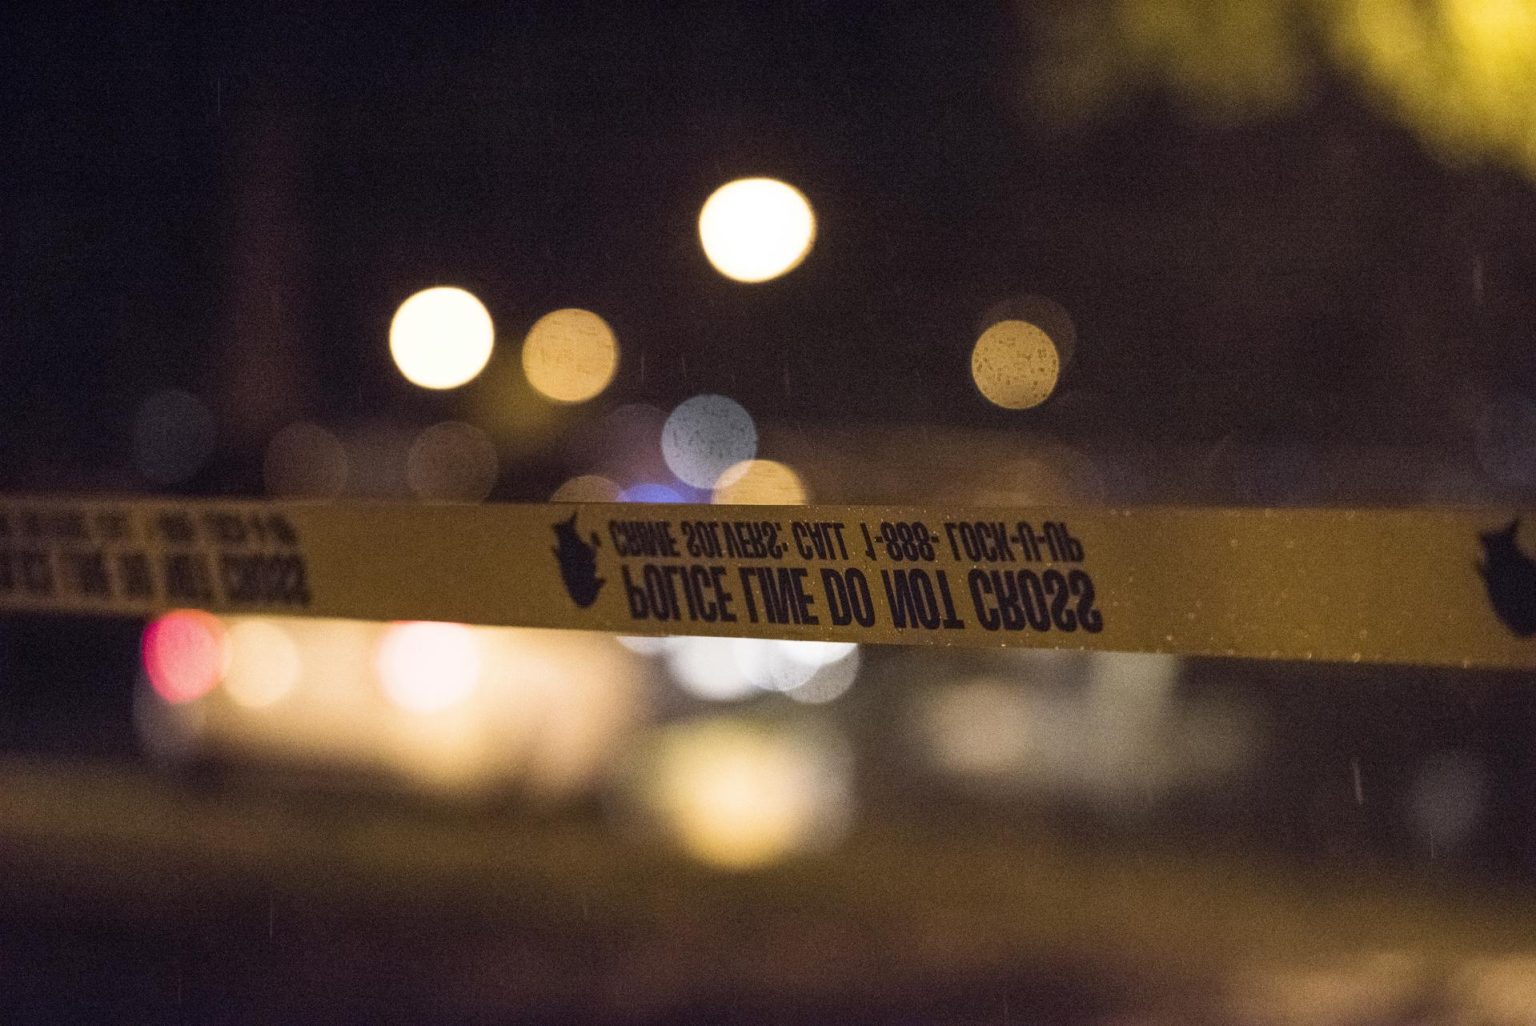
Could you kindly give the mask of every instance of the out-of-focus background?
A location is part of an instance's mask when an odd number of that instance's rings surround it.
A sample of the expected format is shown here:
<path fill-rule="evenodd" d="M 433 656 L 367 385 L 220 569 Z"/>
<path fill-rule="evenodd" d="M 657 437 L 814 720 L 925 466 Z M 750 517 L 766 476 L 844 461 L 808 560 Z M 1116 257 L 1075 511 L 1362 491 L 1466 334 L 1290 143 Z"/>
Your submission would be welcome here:
<path fill-rule="evenodd" d="M 1530 506 L 1536 474 L 1536 0 L 1021 0 L 998 4 L 430 5 L 48 7 L 22 4 L 0 16 L 0 487 L 9 491 L 269 496 L 303 500 L 1339 504 Z M 227 618 L 180 610 L 148 623 L 36 617 L 0 621 L 0 1018 L 16 1022 L 283 1022 L 1525 1024 L 1536 1022 L 1536 693 L 1527 675 L 1056 652 L 910 650 L 732 639 L 640 639 L 445 624 Z"/>

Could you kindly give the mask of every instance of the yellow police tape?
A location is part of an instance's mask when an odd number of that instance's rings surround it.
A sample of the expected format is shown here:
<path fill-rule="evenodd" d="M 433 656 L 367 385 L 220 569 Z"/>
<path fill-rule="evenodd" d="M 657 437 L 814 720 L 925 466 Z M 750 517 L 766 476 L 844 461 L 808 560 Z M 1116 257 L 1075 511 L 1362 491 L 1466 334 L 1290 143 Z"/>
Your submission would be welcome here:
<path fill-rule="evenodd" d="M 1409 510 L 1114 508 L 994 508 L 573 504 L 476 506 L 20 497 L 0 500 L 0 610 L 142 615 L 180 606 L 226 612 L 449 621 L 646 634 L 695 634 L 913 644 L 1017 646 L 1505 668 L 1536 667 L 1536 563 L 1524 553 L 1516 513 L 1506 510 Z"/>

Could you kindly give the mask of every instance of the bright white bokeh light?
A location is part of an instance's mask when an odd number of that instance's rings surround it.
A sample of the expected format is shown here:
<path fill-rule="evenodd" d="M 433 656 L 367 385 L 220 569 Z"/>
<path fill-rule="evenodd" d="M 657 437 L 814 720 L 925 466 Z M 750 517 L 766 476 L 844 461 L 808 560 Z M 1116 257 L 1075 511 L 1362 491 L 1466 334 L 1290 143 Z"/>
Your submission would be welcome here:
<path fill-rule="evenodd" d="M 682 637 L 663 652 L 669 670 L 680 687 L 692 696 L 709 701 L 729 702 L 744 699 L 757 692 L 759 687 L 737 654 L 739 639 L 712 637 Z"/>
<path fill-rule="evenodd" d="M 561 403 L 580 403 L 594 398 L 608 386 L 617 371 L 619 356 L 617 340 L 610 326 L 597 314 L 584 309 L 570 308 L 553 311 L 540 318 L 529 331 L 522 350 L 522 364 L 530 384 L 542 395 Z"/>
<path fill-rule="evenodd" d="M 797 687 L 809 680 L 816 669 L 787 658 L 778 647 L 781 643 L 772 639 L 733 639 L 732 654 L 740 675 L 754 687 L 763 691 L 783 691 Z"/>
<path fill-rule="evenodd" d="M 856 643 L 705 637 L 675 637 L 649 650 L 662 655 L 677 684 L 688 694 L 708 701 L 727 702 L 738 701 L 763 692 L 781 692 L 808 703 L 828 702 L 840 695 L 851 685 L 859 667 Z M 634 639 L 624 640 L 627 647 Z"/>
<path fill-rule="evenodd" d="M 739 403 L 725 396 L 706 394 L 688 399 L 674 409 L 663 426 L 661 442 L 663 457 L 670 471 L 681 481 L 696 488 L 711 490 L 730 468 L 754 458 L 757 450 L 757 430 L 752 417 Z"/>
<path fill-rule="evenodd" d="M 793 692 L 809 683 L 822 668 L 844 657 L 856 647 L 853 643 L 783 640 L 735 639 L 734 656 L 742 675 L 757 688 L 766 691 Z"/>
<path fill-rule="evenodd" d="M 758 655 L 760 679 L 753 681 L 764 689 L 782 692 L 800 701 L 815 704 L 828 702 L 838 697 L 850 687 L 858 670 L 857 644 L 850 642 L 775 640 L 756 643 L 765 646 Z"/>
<path fill-rule="evenodd" d="M 494 339 L 494 329 L 489 313 L 477 298 L 463 289 L 443 286 L 426 289 L 405 300 L 395 314 L 390 329 L 390 350 L 397 367 L 410 382 L 424 388 L 442 390 L 462 386 L 477 376 L 490 360 Z"/>
<path fill-rule="evenodd" d="M 738 282 L 755 283 L 778 277 L 797 267 L 811 250 L 816 232 L 816 219 L 810 203 L 800 191 L 781 181 L 765 177 L 734 180 L 716 190 L 703 205 L 699 218 L 699 234 L 707 258 L 720 273 Z"/>
<path fill-rule="evenodd" d="M 302 674 L 302 660 L 294 638 L 282 627 L 268 620 L 253 619 L 236 622 L 228 630 L 229 667 L 223 681 L 224 689 L 239 706 L 252 709 L 266 708 L 279 702 L 295 689 Z"/>
<path fill-rule="evenodd" d="M 855 642 L 782 640 L 776 643 L 784 657 L 790 661 L 816 669 L 836 662 L 846 657 L 858 647 Z"/>
<path fill-rule="evenodd" d="M 479 640 L 472 628 L 460 624 L 429 622 L 411 622 L 392 625 L 381 640 L 376 653 L 375 668 L 386 696 L 397 706 L 409 712 L 432 713 L 452 708 L 468 699 L 478 683 L 482 662 Z"/>

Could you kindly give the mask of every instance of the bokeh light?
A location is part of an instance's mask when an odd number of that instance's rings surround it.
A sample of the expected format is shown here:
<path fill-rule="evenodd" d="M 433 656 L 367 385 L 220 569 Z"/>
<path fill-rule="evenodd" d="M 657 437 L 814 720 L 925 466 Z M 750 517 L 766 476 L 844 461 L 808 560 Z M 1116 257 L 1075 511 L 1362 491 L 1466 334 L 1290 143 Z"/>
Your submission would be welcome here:
<path fill-rule="evenodd" d="M 263 479 L 269 495 L 280 497 L 309 498 L 332 498 L 340 495 L 347 485 L 349 476 L 349 461 L 345 447 L 335 435 L 323 428 L 309 423 L 298 422 L 287 426 L 273 436 L 266 449 L 263 464 Z"/>
<path fill-rule="evenodd" d="M 1184 789 L 1223 787 L 1252 766 L 1258 738 L 1253 718 L 1243 707 L 1218 697 L 1174 698 L 1185 666 L 1179 656 L 1019 649 L 1008 656 L 1009 673 L 970 673 L 921 696 L 914 705 L 914 732 L 941 773 L 978 790 L 1061 796 L 1088 801 L 1115 816 L 1130 814 L 1138 804 Z"/>
<path fill-rule="evenodd" d="M 623 490 L 618 500 L 622 502 L 651 503 L 681 503 L 685 501 L 684 497 L 677 489 L 661 484 L 649 482 L 643 482 Z"/>
<path fill-rule="evenodd" d="M 484 730 L 492 723 L 501 723 L 502 737 L 513 730 L 524 738 L 521 747 L 501 745 L 511 765 L 533 792 L 549 798 L 595 787 L 620 756 L 629 750 L 629 734 L 637 728 L 643 715 L 644 691 L 640 660 L 602 634 L 556 630 L 479 628 L 488 653 L 484 679 L 472 707 Z"/>
<path fill-rule="evenodd" d="M 462 386 L 477 376 L 490 359 L 494 340 L 494 329 L 489 313 L 477 298 L 465 290 L 454 287 L 434 287 L 416 293 L 403 302 L 395 314 L 390 327 L 390 350 L 397 367 L 407 380 L 423 388 L 442 390 Z"/>
<path fill-rule="evenodd" d="M 1017 681 L 994 675 L 975 675 L 954 680 L 951 685 L 924 696 L 916 708 L 918 719 L 915 733 L 926 740 L 933 760 L 944 773 L 972 779 L 1019 777 L 1033 774 L 1053 775 L 1067 772 L 1057 766 L 1058 749 L 1071 746 L 1074 707 L 1051 691 L 1043 694 L 1019 686 Z M 1049 738 L 1062 737 L 1061 744 L 1050 745 Z"/>
<path fill-rule="evenodd" d="M 551 502 L 619 502 L 623 491 L 620 485 L 608 478 L 594 474 L 584 474 L 571 478 L 560 485 L 551 497 Z"/>
<path fill-rule="evenodd" d="M 852 811 L 846 758 L 812 736 L 788 731 L 773 732 L 731 719 L 680 724 L 661 734 L 652 753 L 646 799 L 681 847 L 702 862 L 722 869 L 747 870 L 768 865 L 796 852 L 827 846 L 844 832 Z"/>
<path fill-rule="evenodd" d="M 277 623 L 263 619 L 246 619 L 229 625 L 227 636 L 228 667 L 223 680 L 224 689 L 233 701 L 245 708 L 260 709 L 272 706 L 293 692 L 302 677 L 303 665 L 298 646 L 290 633 Z"/>
<path fill-rule="evenodd" d="M 150 623 L 142 635 L 141 652 L 145 673 L 156 694 L 166 702 L 177 705 L 192 702 L 205 696 L 216 686 L 224 673 L 227 663 L 226 630 L 216 616 L 198 610 L 178 610 L 161 616 Z"/>
<path fill-rule="evenodd" d="M 406 480 L 411 492 L 418 498 L 441 501 L 478 502 L 488 497 L 494 488 L 499 474 L 499 460 L 495 445 L 485 433 L 472 425 L 451 421 L 437 424 L 425 429 L 411 444 L 406 457 Z"/>
<path fill-rule="evenodd" d="M 717 189 L 706 201 L 699 216 L 699 234 L 707 258 L 720 273 L 738 282 L 755 283 L 781 276 L 799 265 L 810 251 L 816 235 L 816 219 L 810 203 L 800 191 L 781 181 L 767 177 L 735 180 Z"/>
<path fill-rule="evenodd" d="M 545 397 L 563 403 L 580 403 L 594 398 L 608 386 L 616 373 L 619 357 L 617 340 L 610 326 L 598 315 L 585 309 L 559 309 L 543 316 L 530 329 L 522 350 L 522 364 L 530 384 Z"/>
<path fill-rule="evenodd" d="M 838 662 L 855 653 L 859 647 L 853 642 L 830 641 L 781 640 L 776 642 L 784 658 L 788 661 L 810 667 L 815 671 Z"/>
<path fill-rule="evenodd" d="M 685 636 L 665 639 L 627 639 L 626 646 L 641 642 L 636 651 L 662 655 L 675 682 L 687 694 L 706 701 L 734 702 L 767 692 L 785 693 L 800 701 L 814 704 L 834 700 L 851 686 L 860 666 L 855 643 L 793 640 Z"/>
<path fill-rule="evenodd" d="M 829 703 L 839 698 L 849 690 L 857 678 L 861 665 L 861 656 L 857 646 L 850 644 L 848 651 L 818 666 L 813 674 L 805 683 L 786 692 L 790 698 L 798 702 L 816 705 Z M 806 642 L 800 644 L 835 644 Z"/>
<path fill-rule="evenodd" d="M 708 701 L 728 702 L 741 700 L 756 693 L 758 688 L 750 670 L 737 655 L 740 639 L 720 637 L 681 637 L 663 653 L 669 670 L 680 687 L 690 695 Z"/>
<path fill-rule="evenodd" d="M 730 467 L 755 458 L 757 446 L 757 430 L 751 415 L 736 401 L 722 395 L 706 394 L 693 397 L 679 404 L 668 417 L 663 427 L 661 441 L 663 457 L 669 469 L 681 481 L 696 488 L 712 489 Z"/>
<path fill-rule="evenodd" d="M 135 416 L 133 436 L 133 457 L 135 466 L 146 479 L 157 484 L 172 484 L 186 480 L 202 468 L 213 449 L 215 441 L 215 420 L 207 406 L 195 396 L 181 390 L 169 389 L 153 393 L 142 402 Z"/>
<path fill-rule="evenodd" d="M 822 670 L 844 659 L 856 650 L 855 643 L 791 640 L 733 639 L 732 653 L 741 676 L 758 689 L 794 694 L 808 685 Z"/>
<path fill-rule="evenodd" d="M 355 726 L 365 711 L 379 707 L 382 693 L 376 682 L 377 644 L 389 626 L 373 622 L 326 618 L 285 620 L 284 627 L 292 633 L 299 647 L 304 668 L 303 705 L 308 713 L 303 719 L 303 732 L 329 731 L 339 737 L 343 725 L 349 729 Z"/>
<path fill-rule="evenodd" d="M 615 636 L 614 640 L 624 648 L 636 654 L 649 657 L 654 656 L 660 656 L 682 639 L 671 636 L 622 636 Z"/>
<path fill-rule="evenodd" d="M 723 504 L 797 505 L 810 501 L 804 482 L 792 467 L 778 461 L 754 459 L 733 464 L 721 475 L 712 496 L 712 502 Z"/>
<path fill-rule="evenodd" d="M 1036 325 L 1020 320 L 1003 320 L 989 327 L 976 342 L 971 359 L 971 373 L 977 387 L 987 400 L 1005 409 L 1018 410 L 1033 408 L 1044 402 L 1055 389 L 1060 373 L 1060 363 L 1057 351 L 1049 336 Z"/>
<path fill-rule="evenodd" d="M 406 622 L 392 625 L 380 640 L 375 661 L 375 668 L 386 696 L 402 710 L 422 714 L 441 712 L 465 701 L 474 691 L 480 677 L 482 660 L 478 638 L 471 627 L 458 624 L 430 622 Z"/>
<path fill-rule="evenodd" d="M 1055 348 L 1059 364 L 1063 371 L 1072 363 L 1075 354 L 1077 335 L 1075 322 L 1066 308 L 1051 298 L 1040 294 L 1026 293 L 1009 297 L 989 308 L 978 326 L 978 333 L 1004 320 L 1022 321 L 1035 326 L 1045 333 Z"/>
<path fill-rule="evenodd" d="M 135 721 L 146 749 L 156 757 L 181 760 L 212 750 L 244 762 L 391 775 L 410 788 L 423 787 L 438 797 L 475 798 L 516 787 L 551 801 L 594 790 L 631 749 L 630 735 L 643 724 L 647 696 L 643 659 L 601 633 L 430 624 L 393 624 L 341 619 L 244 616 L 224 621 L 224 658 L 206 663 L 225 666 L 221 699 L 171 704 L 154 689 L 147 670 L 136 693 Z M 218 674 L 207 672 L 185 690 L 195 694 Z"/>
<path fill-rule="evenodd" d="M 787 691 L 799 687 L 808 681 L 818 668 L 814 665 L 787 656 L 780 646 L 785 643 L 774 640 L 742 638 L 731 640 L 730 653 L 735 662 L 736 675 L 758 691 Z"/>
<path fill-rule="evenodd" d="M 412 432 L 391 422 L 379 420 L 364 423 L 348 433 L 345 440 L 348 456 L 348 472 L 347 491 L 350 496 L 374 499 L 396 499 L 410 494 L 407 471 L 408 454 L 416 437 Z"/>

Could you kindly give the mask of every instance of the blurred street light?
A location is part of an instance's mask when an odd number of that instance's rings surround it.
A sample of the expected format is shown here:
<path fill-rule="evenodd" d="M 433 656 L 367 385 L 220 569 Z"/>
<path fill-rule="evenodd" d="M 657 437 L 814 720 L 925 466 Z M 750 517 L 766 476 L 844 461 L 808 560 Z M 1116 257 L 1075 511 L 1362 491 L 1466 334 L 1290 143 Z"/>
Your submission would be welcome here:
<path fill-rule="evenodd" d="M 477 298 L 463 289 L 452 287 L 434 287 L 416 293 L 401 304 L 392 321 L 390 331 L 391 354 L 402 375 L 410 382 L 424 388 L 442 390 L 462 386 L 477 376 L 490 360 L 494 339 L 494 329 L 489 313 Z"/>
<path fill-rule="evenodd" d="M 706 256 L 718 272 L 734 280 L 746 283 L 758 283 L 778 277 L 797 267 L 811 250 L 816 232 L 815 215 L 807 198 L 791 185 L 768 177 L 735 180 L 717 189 L 704 204 L 699 217 L 699 233 Z"/>

